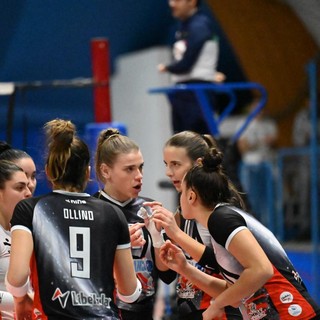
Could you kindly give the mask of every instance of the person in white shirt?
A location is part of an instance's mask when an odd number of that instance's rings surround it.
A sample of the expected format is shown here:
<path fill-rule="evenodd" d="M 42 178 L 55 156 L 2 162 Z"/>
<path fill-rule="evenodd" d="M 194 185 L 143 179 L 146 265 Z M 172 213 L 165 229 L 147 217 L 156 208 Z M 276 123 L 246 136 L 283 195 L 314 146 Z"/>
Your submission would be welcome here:
<path fill-rule="evenodd" d="M 272 190 L 272 185 L 268 184 L 273 182 L 273 163 L 276 153 L 276 144 L 278 136 L 278 129 L 275 121 L 271 118 L 266 116 L 263 109 L 250 123 L 237 142 L 238 149 L 241 155 L 242 159 L 240 167 L 240 178 L 244 191 L 247 193 L 251 208 L 251 210 L 260 221 L 266 224 L 268 223 L 268 214 L 271 205 L 268 196 L 268 190 Z M 259 97 L 255 97 L 249 107 L 249 111 L 252 111 L 257 105 Z"/>

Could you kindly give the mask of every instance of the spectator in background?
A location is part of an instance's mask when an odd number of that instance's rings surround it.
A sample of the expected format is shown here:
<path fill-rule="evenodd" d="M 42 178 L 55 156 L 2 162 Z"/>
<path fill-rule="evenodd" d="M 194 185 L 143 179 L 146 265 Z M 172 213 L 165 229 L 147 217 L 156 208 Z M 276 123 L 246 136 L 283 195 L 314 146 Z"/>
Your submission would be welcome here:
<path fill-rule="evenodd" d="M 290 185 L 287 189 L 289 194 L 290 203 L 287 207 L 286 217 L 289 225 L 287 227 L 293 229 L 295 238 L 304 239 L 310 239 L 310 215 L 305 213 L 310 211 L 310 155 L 306 152 L 303 154 L 299 154 L 294 157 L 291 166 L 286 166 L 292 168 L 290 178 Z M 310 110 L 310 100 L 307 96 L 302 103 L 302 107 L 296 115 L 293 122 L 292 141 L 294 147 L 299 148 L 308 147 L 310 144 L 311 134 L 312 130 Z M 320 122 L 318 119 L 317 131 L 318 145 L 320 142 Z"/>
<path fill-rule="evenodd" d="M 310 109 L 310 100 L 308 96 L 304 101 L 301 109 L 296 115 L 294 119 L 292 136 L 293 144 L 296 147 L 304 147 L 309 145 L 310 143 L 311 134 L 312 126 L 311 128 Z M 318 120 L 317 133 L 318 140 L 320 137 L 320 120 Z M 320 143 L 320 141 L 317 142 Z M 319 118 L 319 113 L 318 116 Z"/>
<path fill-rule="evenodd" d="M 175 42 L 173 46 L 173 55 L 174 61 L 168 65 L 162 64 L 158 65 L 159 72 L 169 72 L 172 76 L 172 81 L 176 84 L 196 84 L 218 82 L 224 81 L 225 75 L 216 71 L 219 51 L 219 45 L 217 36 L 214 31 L 212 22 L 209 17 L 200 10 L 200 0 L 169 0 L 169 5 L 171 9 L 173 17 L 179 20 L 179 26 L 175 36 Z M 190 130 L 200 133 L 208 133 L 210 132 L 196 97 L 191 91 L 180 91 L 169 94 L 169 99 L 172 106 L 172 124 L 174 133 L 186 130 Z M 213 100 L 213 95 L 210 95 L 210 99 Z"/>
<path fill-rule="evenodd" d="M 242 161 L 246 164 L 259 164 L 265 161 L 273 160 L 275 153 L 275 149 L 278 136 L 278 131 L 277 126 L 274 120 L 266 115 L 264 110 L 262 109 L 259 113 L 249 124 L 243 133 L 240 137 L 238 141 L 239 152 L 240 151 L 242 155 Z M 253 102 L 249 105 L 248 109 L 248 113 L 252 111 L 256 108 L 260 98 L 253 98 Z"/>
<path fill-rule="evenodd" d="M 273 183 L 272 175 L 273 177 L 272 163 L 274 159 L 278 134 L 278 130 L 275 121 L 271 118 L 266 116 L 263 109 L 249 124 L 238 140 L 238 148 L 242 158 L 242 162 L 240 166 L 240 179 L 244 190 L 247 194 L 253 214 L 264 223 L 267 223 L 267 219 L 268 209 L 272 204 L 268 198 L 268 191 L 272 190 Z M 260 97 L 254 97 L 252 102 L 249 106 L 249 112 L 256 108 Z"/>

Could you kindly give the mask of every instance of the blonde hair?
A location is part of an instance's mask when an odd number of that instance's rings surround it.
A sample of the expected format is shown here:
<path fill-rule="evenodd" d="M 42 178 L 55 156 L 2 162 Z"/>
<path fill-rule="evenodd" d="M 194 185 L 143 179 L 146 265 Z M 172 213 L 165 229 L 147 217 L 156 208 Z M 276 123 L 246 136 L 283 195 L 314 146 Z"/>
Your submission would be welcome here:
<path fill-rule="evenodd" d="M 97 147 L 95 155 L 95 166 L 96 176 L 101 182 L 105 182 L 103 177 L 100 171 L 100 167 L 102 163 L 104 163 L 111 167 L 113 166 L 117 159 L 118 155 L 123 154 L 127 154 L 133 151 L 140 151 L 139 146 L 132 140 L 126 136 L 120 134 L 120 130 L 113 128 L 109 128 L 101 131 L 98 138 Z"/>

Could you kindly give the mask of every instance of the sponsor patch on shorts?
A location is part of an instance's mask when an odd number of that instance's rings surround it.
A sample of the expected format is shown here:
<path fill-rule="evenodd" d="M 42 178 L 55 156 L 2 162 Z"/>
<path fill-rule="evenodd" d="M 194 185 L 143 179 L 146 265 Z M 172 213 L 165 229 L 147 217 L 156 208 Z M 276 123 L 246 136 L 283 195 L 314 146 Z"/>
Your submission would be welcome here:
<path fill-rule="evenodd" d="M 287 291 L 285 291 L 281 293 L 280 296 L 280 301 L 285 304 L 287 303 L 291 303 L 293 300 L 293 294 Z"/>
<path fill-rule="evenodd" d="M 300 305 L 296 304 L 293 304 L 289 306 L 288 311 L 288 312 L 291 316 L 296 317 L 300 316 L 302 312 L 302 307 Z"/>

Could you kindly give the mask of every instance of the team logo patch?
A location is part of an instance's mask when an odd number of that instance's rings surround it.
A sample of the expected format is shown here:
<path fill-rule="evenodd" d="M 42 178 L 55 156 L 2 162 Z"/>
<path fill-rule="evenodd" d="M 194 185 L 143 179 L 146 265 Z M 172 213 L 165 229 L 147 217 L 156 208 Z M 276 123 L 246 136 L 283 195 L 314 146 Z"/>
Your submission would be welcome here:
<path fill-rule="evenodd" d="M 290 292 L 284 291 L 286 292 L 282 292 L 280 296 L 280 301 L 285 304 L 287 303 L 291 303 L 293 300 L 293 296 Z"/>
<path fill-rule="evenodd" d="M 90 293 L 88 294 L 84 292 L 68 291 L 62 293 L 61 289 L 57 287 L 52 297 L 52 301 L 58 300 L 62 308 L 65 309 L 66 307 L 69 296 L 70 296 L 70 302 L 72 306 L 77 307 L 83 307 L 102 306 L 106 308 L 110 309 L 110 304 L 112 301 L 112 299 L 108 297 L 103 293 L 99 294 L 94 293 Z"/>
<path fill-rule="evenodd" d="M 291 316 L 296 317 L 300 316 L 302 312 L 302 307 L 300 305 L 296 304 L 293 304 L 289 306 L 288 311 L 288 312 Z"/>
<path fill-rule="evenodd" d="M 70 294 L 70 292 L 68 291 L 64 293 L 63 294 L 59 288 L 56 288 L 56 289 L 52 297 L 52 301 L 55 301 L 57 298 L 62 308 L 65 309 L 68 298 Z"/>

